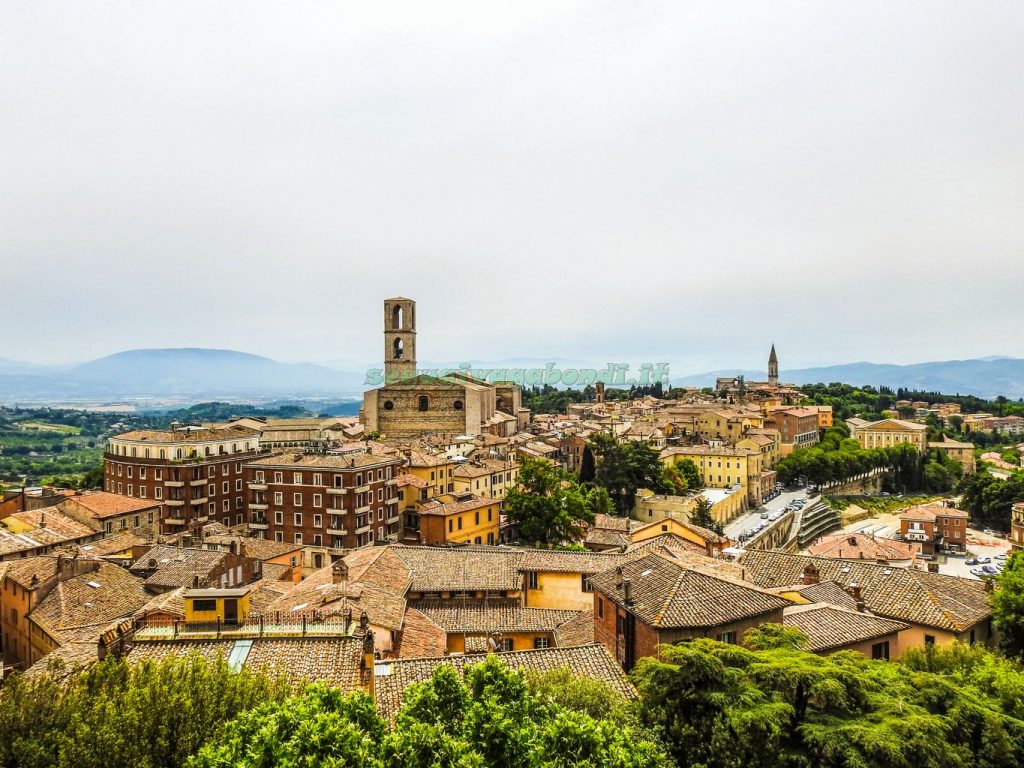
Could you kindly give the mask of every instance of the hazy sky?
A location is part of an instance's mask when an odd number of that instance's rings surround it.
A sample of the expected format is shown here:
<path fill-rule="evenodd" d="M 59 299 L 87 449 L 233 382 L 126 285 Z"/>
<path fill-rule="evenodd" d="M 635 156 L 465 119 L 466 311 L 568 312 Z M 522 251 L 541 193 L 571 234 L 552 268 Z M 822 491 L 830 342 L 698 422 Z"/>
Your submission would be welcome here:
<path fill-rule="evenodd" d="M 692 369 L 760 367 L 773 340 L 786 366 L 864 360 L 896 363 L 1024 352 L 1024 4 L 1009 2 L 556 2 L 152 2 L 0 2 L 0 357 L 45 362 L 79 360 L 136 347 L 197 346 L 238 349 L 286 360 L 375 359 L 381 355 L 382 299 L 406 295 L 418 300 L 420 358 L 444 359 L 544 356 L 687 360 Z"/>

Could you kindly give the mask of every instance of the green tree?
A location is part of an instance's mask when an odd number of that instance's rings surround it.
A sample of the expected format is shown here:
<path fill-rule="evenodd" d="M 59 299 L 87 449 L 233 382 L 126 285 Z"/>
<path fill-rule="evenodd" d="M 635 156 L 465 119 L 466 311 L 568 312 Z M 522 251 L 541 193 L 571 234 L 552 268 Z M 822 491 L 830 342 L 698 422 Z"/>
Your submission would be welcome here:
<path fill-rule="evenodd" d="M 672 490 L 663 482 L 663 467 L 658 451 L 646 442 L 620 441 L 611 434 L 596 434 L 592 441 L 595 453 L 599 459 L 594 480 L 607 490 L 620 514 L 627 514 L 633 509 L 636 492 L 641 487 L 664 493 Z"/>
<path fill-rule="evenodd" d="M 1007 562 L 1002 572 L 995 578 L 995 587 L 991 599 L 993 626 L 999 637 L 1000 646 L 1006 655 L 1017 658 L 1024 656 L 1024 557 L 1015 553 Z"/>
<path fill-rule="evenodd" d="M 705 496 L 700 496 L 696 501 L 694 508 L 690 515 L 689 519 L 692 524 L 708 529 L 722 536 L 724 531 L 721 523 L 715 519 L 712 513 L 713 504 Z"/>
<path fill-rule="evenodd" d="M 579 481 L 582 483 L 589 483 L 594 481 L 596 471 L 594 453 L 589 443 L 584 446 L 579 471 Z"/>
<path fill-rule="evenodd" d="M 591 524 L 595 521 L 592 504 L 601 500 L 584 490 L 571 474 L 542 459 L 527 457 L 522 460 L 517 486 L 505 496 L 505 512 L 509 520 L 527 540 L 547 545 L 577 540 L 582 536 L 582 524 Z"/>

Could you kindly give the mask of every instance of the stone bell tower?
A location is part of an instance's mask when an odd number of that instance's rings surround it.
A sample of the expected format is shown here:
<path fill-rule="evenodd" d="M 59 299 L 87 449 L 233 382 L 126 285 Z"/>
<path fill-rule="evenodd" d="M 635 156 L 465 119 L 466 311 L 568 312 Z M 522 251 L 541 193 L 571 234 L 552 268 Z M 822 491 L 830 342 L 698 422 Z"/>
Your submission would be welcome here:
<path fill-rule="evenodd" d="M 395 383 L 405 376 L 412 376 L 416 370 L 415 329 L 415 302 L 409 299 L 399 297 L 384 300 L 385 377 L 386 383 Z"/>
<path fill-rule="evenodd" d="M 771 348 L 768 365 L 768 384 L 773 387 L 778 387 L 779 372 L 777 355 L 773 344 Z"/>

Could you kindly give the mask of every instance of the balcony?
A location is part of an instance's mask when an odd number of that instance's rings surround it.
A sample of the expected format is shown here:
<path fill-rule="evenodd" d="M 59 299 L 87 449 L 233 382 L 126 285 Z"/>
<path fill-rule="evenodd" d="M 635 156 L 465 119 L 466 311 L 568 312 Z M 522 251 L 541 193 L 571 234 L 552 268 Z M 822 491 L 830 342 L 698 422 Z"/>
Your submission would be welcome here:
<path fill-rule="evenodd" d="M 398 504 L 399 501 L 398 496 L 385 500 L 385 504 L 391 505 L 392 504 Z"/>
<path fill-rule="evenodd" d="M 393 516 L 389 517 L 385 520 L 389 524 L 400 522 L 402 516 L 398 515 Z"/>
<path fill-rule="evenodd" d="M 168 525 L 172 526 L 176 526 L 185 525 L 186 521 L 183 517 L 174 516 L 176 517 L 168 517 L 164 518 L 163 522 Z"/>
<path fill-rule="evenodd" d="M 349 551 L 348 549 L 341 547 L 328 547 L 327 551 L 330 555 L 335 556 L 342 556 L 346 555 Z"/>
<path fill-rule="evenodd" d="M 184 487 L 184 481 L 174 480 L 165 480 L 165 486 L 171 488 L 180 488 Z"/>
<path fill-rule="evenodd" d="M 164 502 L 166 506 L 173 507 L 183 507 L 186 501 L 182 499 L 166 499 Z"/>
<path fill-rule="evenodd" d="M 255 491 L 266 491 L 267 487 L 266 483 L 258 482 L 251 482 L 247 484 L 249 489 Z"/>
<path fill-rule="evenodd" d="M 194 479 L 190 481 L 189 485 L 192 487 L 197 487 L 206 485 L 208 481 L 204 478 L 200 478 L 198 479 Z"/>
<path fill-rule="evenodd" d="M 908 541 L 927 542 L 929 539 L 928 535 L 923 531 L 908 530 L 904 535 L 904 539 Z"/>
<path fill-rule="evenodd" d="M 346 536 L 348 533 L 347 528 L 328 527 L 326 531 L 328 535 L 341 536 Z"/>
<path fill-rule="evenodd" d="M 208 497 L 204 495 L 203 496 L 192 498 L 191 501 L 194 504 L 203 504 L 208 501 Z"/>
<path fill-rule="evenodd" d="M 192 521 L 192 522 L 197 523 L 201 523 L 209 521 L 209 515 L 205 514 L 201 514 L 199 515 L 194 515 Z"/>
<path fill-rule="evenodd" d="M 248 523 L 248 527 L 253 530 L 266 530 L 269 528 L 269 524 L 268 520 L 264 518 L 265 519 L 253 519 Z"/>
<path fill-rule="evenodd" d="M 249 509 L 255 511 L 265 511 L 268 509 L 269 505 L 265 503 L 250 503 L 248 506 Z"/>
<path fill-rule="evenodd" d="M 329 487 L 326 492 L 330 495 L 342 495 L 346 493 L 350 489 L 342 487 Z"/>
<path fill-rule="evenodd" d="M 393 478 L 386 480 L 385 484 L 388 486 L 393 486 L 397 485 L 397 479 L 398 478 L 394 477 Z"/>
<path fill-rule="evenodd" d="M 364 493 L 370 490 L 370 484 L 365 484 L 363 485 L 357 486 L 354 490 L 355 493 Z"/>
<path fill-rule="evenodd" d="M 355 532 L 357 535 L 371 531 L 372 525 L 368 524 L 355 529 Z"/>

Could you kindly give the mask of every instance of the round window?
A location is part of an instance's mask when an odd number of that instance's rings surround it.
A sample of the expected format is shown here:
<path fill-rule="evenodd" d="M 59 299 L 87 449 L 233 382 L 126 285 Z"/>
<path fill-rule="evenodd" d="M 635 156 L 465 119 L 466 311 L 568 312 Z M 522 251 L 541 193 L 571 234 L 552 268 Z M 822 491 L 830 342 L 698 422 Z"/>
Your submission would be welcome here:
<path fill-rule="evenodd" d="M 457 410 L 462 410 L 463 408 L 463 401 L 459 400 L 455 400 L 453 404 L 454 409 Z"/>
<path fill-rule="evenodd" d="M 394 406 L 393 402 L 389 400 L 388 400 L 383 403 L 383 405 L 384 409 L 388 411 L 393 410 Z"/>

